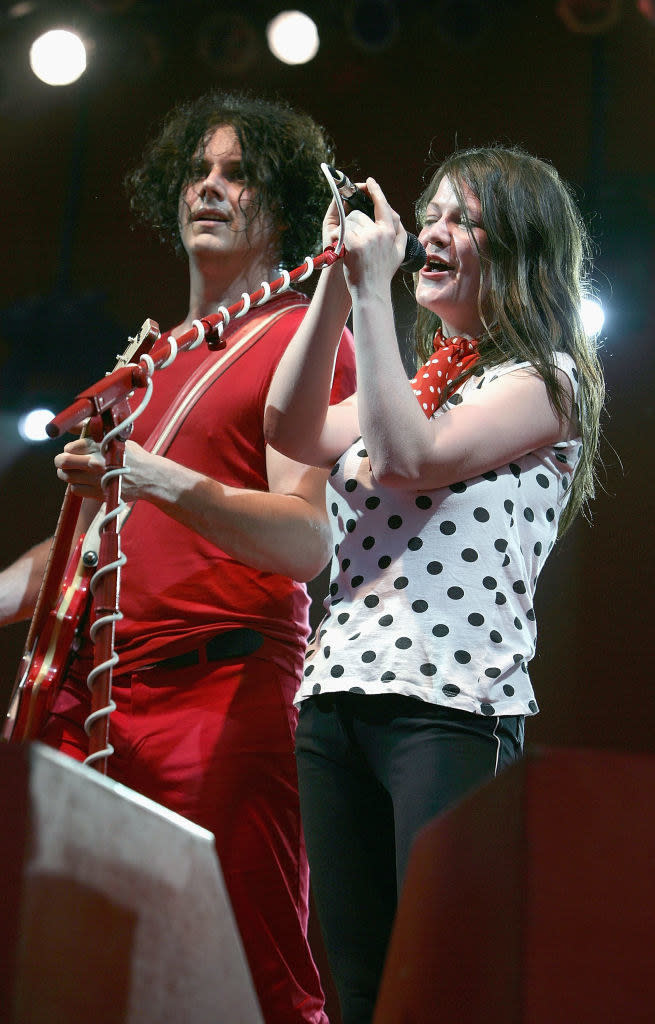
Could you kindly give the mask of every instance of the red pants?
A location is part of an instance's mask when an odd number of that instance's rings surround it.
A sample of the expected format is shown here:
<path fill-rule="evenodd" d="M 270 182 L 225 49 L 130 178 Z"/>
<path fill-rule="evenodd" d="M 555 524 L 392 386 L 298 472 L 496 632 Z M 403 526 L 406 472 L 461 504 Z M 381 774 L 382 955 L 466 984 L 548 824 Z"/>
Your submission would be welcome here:
<path fill-rule="evenodd" d="M 108 760 L 108 776 L 215 833 L 219 860 L 266 1024 L 326 1024 L 321 986 L 306 938 L 308 907 L 308 867 L 301 828 L 293 740 L 297 715 L 291 701 L 298 681 L 292 657 L 287 672 L 267 658 L 273 641 L 266 640 L 260 650 L 244 659 L 232 659 L 176 670 L 147 669 L 113 679 L 112 695 L 117 707 L 111 718 L 110 738 L 116 752 Z M 90 707 L 86 682 L 71 675 L 58 697 L 40 739 L 80 761 L 86 757 L 88 741 L 82 725 Z"/>

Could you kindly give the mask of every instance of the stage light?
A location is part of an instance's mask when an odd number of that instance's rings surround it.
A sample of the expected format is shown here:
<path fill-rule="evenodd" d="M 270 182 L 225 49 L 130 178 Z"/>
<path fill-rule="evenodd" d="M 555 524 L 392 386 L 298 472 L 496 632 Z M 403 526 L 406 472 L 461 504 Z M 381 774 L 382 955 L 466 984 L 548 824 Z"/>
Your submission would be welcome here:
<path fill-rule="evenodd" d="M 605 314 L 602 305 L 597 299 L 591 298 L 585 298 L 582 303 L 581 312 L 584 328 L 589 338 L 596 338 L 600 333 L 604 324 Z"/>
<path fill-rule="evenodd" d="M 622 0 L 558 0 L 556 12 L 568 29 L 574 32 L 592 35 L 606 32 L 616 24 L 622 15 Z"/>
<path fill-rule="evenodd" d="M 356 44 L 366 50 L 373 51 L 382 51 L 390 46 L 396 34 L 398 26 L 397 14 L 394 0 L 351 0 L 346 12 L 346 20 L 349 27 L 351 37 Z"/>
<path fill-rule="evenodd" d="M 46 84 L 54 86 L 68 85 L 77 80 L 86 70 L 86 49 L 80 37 L 71 31 L 62 29 L 55 29 L 46 32 L 34 41 L 30 50 L 30 65 L 35 75 Z"/>
<path fill-rule="evenodd" d="M 49 439 L 45 429 L 47 423 L 53 419 L 54 414 L 51 410 L 43 408 L 37 408 L 20 417 L 18 421 L 18 433 L 23 440 L 30 442 L 37 442 L 48 441 Z"/>
<path fill-rule="evenodd" d="M 228 8 L 216 11 L 207 18 L 201 20 L 198 27 L 198 49 L 203 60 L 211 70 L 230 75 L 242 75 L 252 71 L 260 57 L 260 41 L 251 19 L 236 11 Z"/>
<path fill-rule="evenodd" d="M 269 48 L 275 57 L 282 62 L 293 65 L 306 63 L 312 60 L 318 51 L 320 43 L 317 26 L 309 16 L 298 10 L 282 11 L 267 24 L 266 35 Z"/>
<path fill-rule="evenodd" d="M 20 0 L 22 1 L 12 4 L 7 11 L 7 17 L 11 19 L 18 19 L 33 13 L 37 7 L 37 3 L 32 0 Z"/>
<path fill-rule="evenodd" d="M 124 13 L 135 4 L 135 0 L 86 0 L 87 4 L 95 10 L 103 14 L 120 14 Z"/>

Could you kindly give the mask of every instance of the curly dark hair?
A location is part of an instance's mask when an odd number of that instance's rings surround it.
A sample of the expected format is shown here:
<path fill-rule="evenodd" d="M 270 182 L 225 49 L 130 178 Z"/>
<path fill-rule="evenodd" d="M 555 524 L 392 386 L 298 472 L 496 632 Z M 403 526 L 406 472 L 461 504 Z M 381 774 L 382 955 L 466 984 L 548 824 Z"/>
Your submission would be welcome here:
<path fill-rule="evenodd" d="M 255 201 L 247 206 L 248 224 L 261 212 L 270 216 L 280 232 L 278 257 L 281 266 L 291 270 L 319 248 L 322 217 L 329 198 L 320 162 L 333 163 L 333 144 L 323 129 L 306 114 L 293 109 L 283 100 L 266 100 L 245 92 L 213 91 L 196 99 L 180 102 L 165 118 L 158 134 L 147 146 L 140 165 L 126 175 L 125 184 L 132 209 L 138 217 L 156 229 L 163 241 L 171 242 L 178 255 L 183 253 L 179 232 L 178 209 L 181 193 L 195 177 L 198 151 L 218 127 L 231 126 L 237 135 L 242 151 L 242 165 L 246 187 L 254 191 Z"/>

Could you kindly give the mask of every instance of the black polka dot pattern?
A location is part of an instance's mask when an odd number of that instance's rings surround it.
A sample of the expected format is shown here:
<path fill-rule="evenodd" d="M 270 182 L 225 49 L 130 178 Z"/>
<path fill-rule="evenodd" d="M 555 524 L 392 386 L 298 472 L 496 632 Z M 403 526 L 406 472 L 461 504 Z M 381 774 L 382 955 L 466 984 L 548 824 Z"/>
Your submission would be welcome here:
<path fill-rule="evenodd" d="M 502 714 L 535 714 L 539 709 L 528 678 L 536 641 L 534 594 L 536 581 L 556 538 L 558 520 L 570 491 L 570 481 L 580 456 L 580 440 L 576 439 L 533 452 L 471 479 L 455 481 L 444 488 L 416 493 L 380 486 L 372 476 L 366 450 L 360 439 L 342 455 L 331 474 L 327 498 L 335 554 L 326 604 L 327 614 L 316 640 L 310 642 L 304 676 L 297 699 L 319 692 L 399 693 L 487 716 Z M 440 416 L 481 389 L 493 388 L 511 368 L 495 367 L 493 373 L 473 376 L 435 415 Z M 571 380 L 571 360 L 561 356 L 561 367 Z"/>

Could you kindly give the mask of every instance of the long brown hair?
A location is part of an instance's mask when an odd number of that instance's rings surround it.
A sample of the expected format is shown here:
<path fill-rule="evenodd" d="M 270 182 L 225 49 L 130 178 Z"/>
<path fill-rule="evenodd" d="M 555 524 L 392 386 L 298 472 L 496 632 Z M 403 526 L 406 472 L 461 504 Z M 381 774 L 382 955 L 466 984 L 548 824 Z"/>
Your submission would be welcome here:
<path fill-rule="evenodd" d="M 487 253 L 481 254 L 482 270 L 478 307 L 484 328 L 479 341 L 480 362 L 487 368 L 511 361 L 530 362 L 544 379 L 551 404 L 562 419 L 568 418 L 567 395 L 557 376 L 554 351 L 567 352 L 575 361 L 579 385 L 576 409 L 582 438 L 582 451 L 567 504 L 560 521 L 560 535 L 564 533 L 582 506 L 594 496 L 600 419 L 604 398 L 604 383 L 595 341 L 586 334 L 581 315 L 582 299 L 591 293 L 590 241 L 581 215 L 570 190 L 552 166 L 517 147 L 494 146 L 456 151 L 440 165 L 416 204 L 418 223 L 423 225 L 426 208 L 444 177 L 448 177 L 458 199 L 466 226 L 476 242 L 468 221 L 461 185 L 466 185 L 481 202 L 482 226 L 487 234 Z M 432 351 L 432 341 L 440 320 L 434 313 L 419 306 L 416 324 L 416 347 L 419 364 L 426 361 Z"/>

